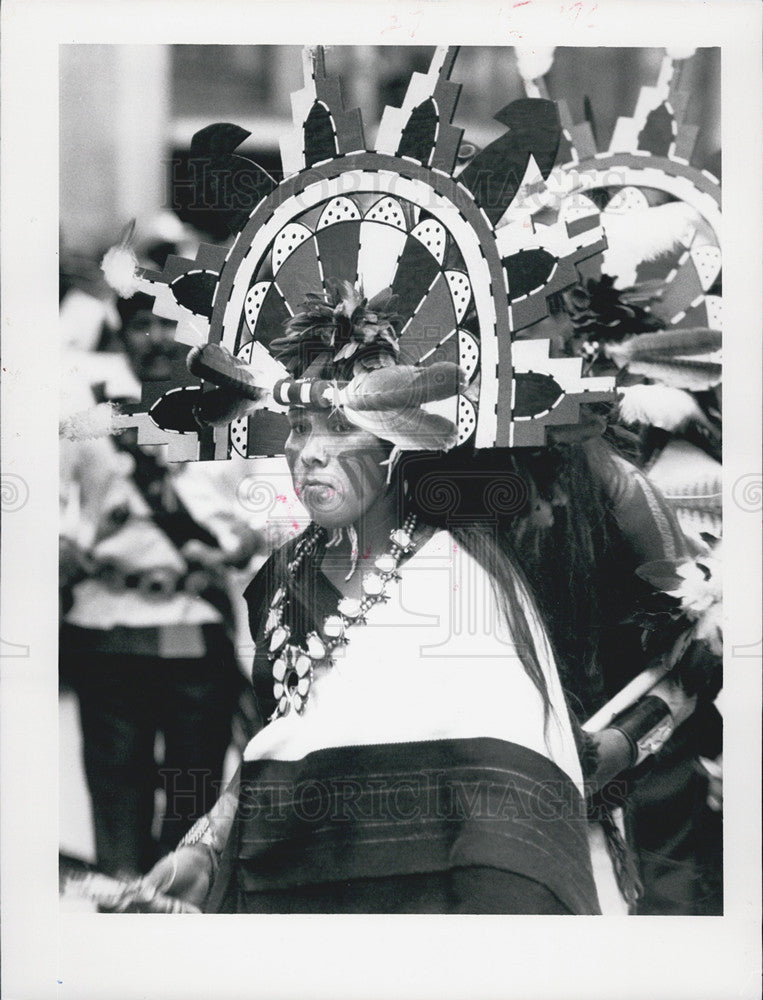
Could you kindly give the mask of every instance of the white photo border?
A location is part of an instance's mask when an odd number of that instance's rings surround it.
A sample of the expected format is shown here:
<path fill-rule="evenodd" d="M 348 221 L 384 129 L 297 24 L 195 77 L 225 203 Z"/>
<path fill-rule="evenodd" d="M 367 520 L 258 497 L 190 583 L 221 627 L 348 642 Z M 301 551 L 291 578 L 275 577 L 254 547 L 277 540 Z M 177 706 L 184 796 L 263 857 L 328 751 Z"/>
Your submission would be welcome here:
<path fill-rule="evenodd" d="M 3 992 L 11 1000 L 162 997 L 366 998 L 575 998 L 750 998 L 758 996 L 760 903 L 760 677 L 761 231 L 761 6 L 754 0 L 575 0 L 526 0 L 522 3 L 421 0 L 417 3 L 348 3 L 343 0 L 261 2 L 138 0 L 103 2 L 7 0 L 2 9 L 2 389 L 3 533 L 1 788 Z M 725 743 L 725 913 L 724 917 L 587 918 L 514 917 L 176 916 L 58 914 L 57 755 L 57 565 L 58 46 L 73 43 L 246 43 L 262 44 L 518 44 L 660 46 L 679 44 L 722 47 L 724 205 L 725 427 L 724 469 L 726 634 Z M 6 490 L 19 487 L 24 503 L 8 512 Z M 751 510 L 737 503 L 742 480 L 750 487 Z"/>

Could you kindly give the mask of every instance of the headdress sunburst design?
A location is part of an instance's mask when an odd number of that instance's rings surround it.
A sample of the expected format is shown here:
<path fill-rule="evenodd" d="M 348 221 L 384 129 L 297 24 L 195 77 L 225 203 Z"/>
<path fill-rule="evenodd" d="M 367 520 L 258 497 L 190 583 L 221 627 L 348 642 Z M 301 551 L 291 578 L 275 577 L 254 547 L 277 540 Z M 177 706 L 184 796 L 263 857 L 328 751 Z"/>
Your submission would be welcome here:
<path fill-rule="evenodd" d="M 618 117 L 609 148 L 598 147 L 590 105 L 586 121 L 575 124 L 564 101 L 558 102 L 563 135 L 558 160 L 544 195 L 546 217 L 564 219 L 572 226 L 602 223 L 609 245 L 600 262 L 606 277 L 575 290 L 570 311 L 594 359 L 601 348 L 606 363 L 618 365 L 623 386 L 618 416 L 629 427 L 659 427 L 660 434 L 642 436 L 649 475 L 673 506 L 684 530 L 697 536 L 701 530 L 721 534 L 721 415 L 720 400 L 722 324 L 721 275 L 721 189 L 719 181 L 697 159 L 698 128 L 687 120 L 694 49 L 666 49 L 654 86 L 642 86 L 632 117 Z M 549 97 L 544 78 L 552 65 L 553 49 L 539 57 L 530 51 L 523 77 L 527 95 Z M 666 443 L 666 431 L 675 435 Z"/>
<path fill-rule="evenodd" d="M 211 125 L 195 135 L 191 150 L 199 195 L 226 215 L 236 239 L 229 250 L 202 245 L 194 261 L 170 256 L 161 272 L 140 271 L 140 289 L 155 297 L 154 312 L 177 321 L 176 339 L 191 346 L 219 344 L 246 365 L 279 377 L 279 365 L 267 350 L 310 293 L 327 291 L 332 281 L 354 282 L 370 297 L 389 286 L 398 299 L 400 361 L 421 366 L 444 360 L 459 362 L 469 382 L 456 397 L 430 406 L 456 423 L 458 443 L 480 448 L 544 445 L 550 428 L 577 424 L 580 404 L 614 400 L 612 378 L 583 378 L 579 359 L 550 359 L 548 341 L 517 342 L 515 334 L 547 315 L 549 296 L 572 285 L 589 272 L 606 246 L 598 218 L 539 226 L 517 208 L 523 183 L 550 176 L 563 130 L 553 101 L 526 98 L 512 103 L 495 116 L 508 130 L 454 176 L 462 130 L 451 124 L 461 86 L 449 80 L 458 49 L 437 48 L 428 74 L 413 74 L 403 106 L 384 110 L 374 150 L 366 147 L 360 111 L 344 107 L 339 81 L 327 76 L 321 48 L 305 50 L 305 88 L 292 96 L 294 127 L 282 140 L 283 181 L 278 183 L 255 164 L 234 152 L 249 134 L 232 124 Z M 168 443 L 170 460 L 225 459 L 234 451 L 248 457 L 280 454 L 289 429 L 283 408 L 269 399 L 230 425 L 193 429 L 183 416 L 206 386 L 173 387 L 145 414 L 134 414 L 141 443 Z"/>
<path fill-rule="evenodd" d="M 650 309 L 664 326 L 722 329 L 721 297 L 714 293 L 721 271 L 721 188 L 719 180 L 708 171 L 692 163 L 699 128 L 685 120 L 691 94 L 686 82 L 689 53 L 672 54 L 669 49 L 663 58 L 655 85 L 642 87 L 633 116 L 618 118 L 608 149 L 599 151 L 591 122 L 574 123 L 565 100 L 557 100 L 562 128 L 562 138 L 551 188 L 566 192 L 560 215 L 572 229 L 601 221 L 606 231 L 620 219 L 637 233 L 640 221 L 645 228 L 657 223 L 656 215 L 648 222 L 637 215 L 650 207 L 648 192 L 658 192 L 677 206 L 687 206 L 696 221 L 686 223 L 679 239 L 680 252 L 667 272 L 661 273 L 658 288 L 651 287 Z M 536 80 L 528 88 L 528 92 L 548 95 L 542 80 Z M 655 270 L 645 266 L 645 278 L 652 278 Z M 681 225 L 682 215 L 673 213 L 674 224 Z M 698 240 L 698 225 L 705 231 Z M 606 270 L 607 254 L 602 261 Z"/>

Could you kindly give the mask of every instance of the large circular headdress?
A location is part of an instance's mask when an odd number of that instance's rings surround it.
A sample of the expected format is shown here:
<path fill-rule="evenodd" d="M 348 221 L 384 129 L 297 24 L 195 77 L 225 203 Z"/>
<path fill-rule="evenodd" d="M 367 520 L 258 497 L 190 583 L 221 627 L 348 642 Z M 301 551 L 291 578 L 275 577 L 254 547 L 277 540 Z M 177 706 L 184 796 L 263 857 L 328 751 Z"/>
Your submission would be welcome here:
<path fill-rule="evenodd" d="M 250 392 L 248 412 L 216 426 L 200 427 L 192 420 L 202 394 L 236 382 L 223 359 L 218 379 L 214 359 L 235 358 L 237 369 L 263 389 L 287 374 L 268 348 L 310 296 L 329 296 L 337 282 L 348 282 L 369 298 L 389 287 L 397 300 L 399 361 L 422 368 L 440 361 L 458 362 L 467 380 L 450 399 L 427 404 L 456 423 L 456 441 L 478 449 L 544 445 L 551 429 L 578 424 L 581 404 L 613 400 L 611 378 L 582 378 L 579 358 L 550 358 L 548 340 L 517 340 L 517 334 L 548 314 L 548 298 L 582 279 L 606 246 L 598 217 L 540 225 L 522 208 L 524 195 L 550 176 L 563 132 L 555 103 L 541 98 L 518 99 L 495 115 L 508 132 L 480 152 L 457 174 L 457 158 L 463 131 L 451 124 L 461 87 L 449 80 L 458 49 L 437 48 L 429 72 L 413 74 L 402 108 L 385 108 L 373 150 L 366 147 L 360 111 L 344 108 L 339 81 L 326 75 L 323 49 L 305 49 L 305 88 L 292 96 L 294 127 L 280 143 L 284 178 L 280 183 L 235 150 L 250 133 L 232 124 L 213 124 L 194 136 L 191 153 L 198 202 L 224 213 L 235 238 L 230 249 L 202 245 L 195 260 L 170 256 L 161 272 L 141 270 L 137 287 L 155 297 L 154 312 L 178 321 L 176 339 L 193 347 L 216 345 L 221 349 L 203 369 L 204 384 L 169 388 L 147 413 L 134 413 L 141 443 L 167 443 L 171 460 L 226 459 L 235 451 L 247 457 L 280 455 L 288 430 L 284 406 L 267 393 Z"/>
<path fill-rule="evenodd" d="M 618 117 L 609 145 L 604 146 L 597 135 L 594 110 L 587 101 L 585 121 L 575 123 L 564 99 L 558 102 L 562 131 L 559 154 L 548 185 L 539 198 L 546 218 L 564 219 L 570 226 L 601 224 L 609 246 L 599 260 L 602 276 L 574 290 L 569 302 L 575 336 L 567 344 L 579 347 L 598 371 L 616 367 L 620 395 L 619 414 L 624 425 L 641 428 L 644 450 L 641 457 L 654 481 L 673 505 L 685 531 L 721 533 L 721 445 L 722 245 L 721 184 L 698 153 L 699 128 L 687 115 L 692 95 L 690 83 L 699 71 L 692 48 L 667 48 L 662 56 L 654 84 L 641 87 L 632 115 Z M 552 65 L 553 49 L 518 60 L 528 96 L 549 97 L 545 79 Z"/>

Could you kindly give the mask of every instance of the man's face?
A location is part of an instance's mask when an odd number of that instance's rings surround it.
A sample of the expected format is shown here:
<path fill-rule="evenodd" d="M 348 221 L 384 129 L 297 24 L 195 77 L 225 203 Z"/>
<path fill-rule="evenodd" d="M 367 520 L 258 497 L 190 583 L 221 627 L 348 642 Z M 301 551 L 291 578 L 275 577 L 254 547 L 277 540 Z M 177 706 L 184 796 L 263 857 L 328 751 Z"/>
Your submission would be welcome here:
<path fill-rule="evenodd" d="M 291 432 L 286 442 L 285 453 L 297 495 L 315 522 L 327 528 L 337 528 L 356 523 L 386 493 L 386 466 L 379 464 L 388 458 L 390 448 L 375 435 L 351 425 L 340 412 L 296 407 L 289 411 Z"/>
<path fill-rule="evenodd" d="M 131 318 L 123 329 L 122 336 L 126 351 L 136 375 L 142 381 L 159 381 L 170 378 L 172 374 L 171 359 L 175 356 L 176 348 L 174 341 L 175 323 L 157 316 L 147 310 L 140 310 Z"/>

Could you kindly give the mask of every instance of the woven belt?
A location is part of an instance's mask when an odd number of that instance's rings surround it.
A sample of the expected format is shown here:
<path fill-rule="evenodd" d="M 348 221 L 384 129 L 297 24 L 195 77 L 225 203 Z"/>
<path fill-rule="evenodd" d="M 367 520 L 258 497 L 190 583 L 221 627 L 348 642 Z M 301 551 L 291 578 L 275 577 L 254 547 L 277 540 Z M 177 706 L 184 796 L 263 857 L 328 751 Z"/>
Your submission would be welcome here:
<path fill-rule="evenodd" d="M 158 601 L 168 600 L 179 593 L 197 595 L 205 591 L 212 583 L 212 576 L 204 570 L 194 570 L 188 573 L 181 574 L 169 568 L 157 568 L 140 573 L 123 571 L 114 563 L 101 563 L 92 574 L 90 578 L 97 580 L 114 593 L 120 593 L 126 591 L 137 591 L 145 598 Z"/>

